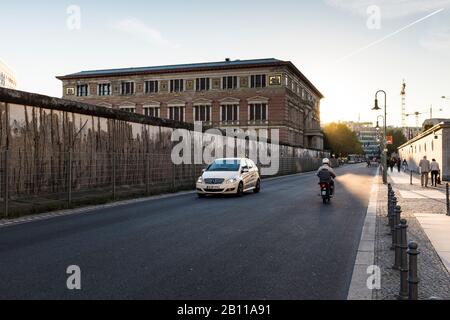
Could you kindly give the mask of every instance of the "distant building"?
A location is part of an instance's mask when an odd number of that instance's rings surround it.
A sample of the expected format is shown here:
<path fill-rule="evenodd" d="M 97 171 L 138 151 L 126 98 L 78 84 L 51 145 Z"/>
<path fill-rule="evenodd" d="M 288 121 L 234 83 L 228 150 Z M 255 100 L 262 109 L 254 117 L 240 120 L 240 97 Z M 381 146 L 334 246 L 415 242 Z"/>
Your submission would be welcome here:
<path fill-rule="evenodd" d="M 402 159 L 406 159 L 409 164 L 409 168 L 417 172 L 419 171 L 418 166 L 421 159 L 426 155 L 429 160 L 436 159 L 441 168 L 441 173 L 443 180 L 450 181 L 450 118 L 437 124 L 428 130 L 422 133 L 399 148 L 399 154 Z"/>
<path fill-rule="evenodd" d="M 0 87 L 11 89 L 15 89 L 17 85 L 15 76 L 13 71 L 4 63 L 0 60 Z"/>
<path fill-rule="evenodd" d="M 427 119 L 423 124 L 423 129 L 427 128 L 428 127 L 432 127 L 437 125 L 443 122 L 450 121 L 450 119 L 440 118 L 435 118 L 431 119 Z"/>
<path fill-rule="evenodd" d="M 380 155 L 380 150 L 379 146 L 380 144 L 378 138 L 378 132 L 376 128 L 371 122 L 344 122 L 351 130 L 355 132 L 358 138 L 361 143 L 366 156 L 370 158 L 377 157 Z"/>
<path fill-rule="evenodd" d="M 155 117 L 190 123 L 202 122 L 206 125 L 223 129 L 231 129 L 280 130 L 280 142 L 293 146 L 323 150 L 323 136 L 320 124 L 320 102 L 323 96 L 320 92 L 301 72 L 292 62 L 273 59 L 245 60 L 227 60 L 219 62 L 108 70 L 86 71 L 58 77 L 62 82 L 63 98 Z"/>

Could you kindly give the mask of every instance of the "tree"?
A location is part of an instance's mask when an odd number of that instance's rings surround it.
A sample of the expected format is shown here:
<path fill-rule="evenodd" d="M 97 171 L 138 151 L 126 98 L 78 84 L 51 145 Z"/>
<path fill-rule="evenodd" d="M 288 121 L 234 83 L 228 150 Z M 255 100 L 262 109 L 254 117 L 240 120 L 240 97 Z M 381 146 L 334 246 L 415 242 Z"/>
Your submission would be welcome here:
<path fill-rule="evenodd" d="M 355 132 L 354 132 L 345 124 L 332 123 L 324 127 L 324 132 L 325 138 L 324 140 L 325 144 L 325 148 L 329 150 L 333 153 L 337 155 L 346 156 L 353 154 L 363 155 L 364 151 L 360 142 Z"/>
<path fill-rule="evenodd" d="M 401 129 L 393 129 L 391 128 L 387 130 L 387 136 L 392 136 L 393 138 L 393 145 L 388 145 L 388 156 L 390 156 L 394 153 L 397 153 L 399 147 L 407 142 L 407 138 L 406 137 Z"/>

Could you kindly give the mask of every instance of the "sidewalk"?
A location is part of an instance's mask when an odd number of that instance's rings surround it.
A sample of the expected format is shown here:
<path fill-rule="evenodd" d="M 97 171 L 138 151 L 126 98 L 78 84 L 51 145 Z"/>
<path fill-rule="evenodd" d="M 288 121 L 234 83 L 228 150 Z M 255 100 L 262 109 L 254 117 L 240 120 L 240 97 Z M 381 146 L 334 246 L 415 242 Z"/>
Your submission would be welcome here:
<path fill-rule="evenodd" d="M 402 218 L 408 219 L 408 241 L 414 241 L 418 243 L 420 252 L 418 264 L 420 282 L 419 287 L 419 298 L 425 300 L 432 298 L 450 299 L 450 272 L 449 268 L 450 254 L 450 217 L 446 217 L 446 203 L 444 189 L 422 188 L 420 181 L 417 177 L 413 175 L 413 185 L 410 185 L 410 174 L 394 172 L 389 174 L 389 181 L 392 185 L 398 199 L 398 203 L 402 208 Z M 384 185 L 380 190 L 378 200 L 375 262 L 382 270 L 382 289 L 376 292 L 376 299 L 383 300 L 389 300 L 396 299 L 399 292 L 400 281 L 399 272 L 392 269 L 394 262 L 394 252 L 390 249 L 392 241 L 387 224 L 387 189 Z"/>

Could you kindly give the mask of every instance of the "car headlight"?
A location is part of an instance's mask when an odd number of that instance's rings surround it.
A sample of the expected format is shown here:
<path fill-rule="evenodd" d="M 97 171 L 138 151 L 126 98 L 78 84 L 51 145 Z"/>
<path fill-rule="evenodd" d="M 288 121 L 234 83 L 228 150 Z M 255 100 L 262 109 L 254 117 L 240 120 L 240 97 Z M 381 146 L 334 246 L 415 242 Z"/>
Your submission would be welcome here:
<path fill-rule="evenodd" d="M 228 184 L 232 184 L 237 182 L 239 180 L 236 178 L 231 178 L 233 179 L 229 179 L 224 183 Z"/>
<path fill-rule="evenodd" d="M 203 183 L 203 179 L 204 178 L 200 177 L 197 182 L 198 183 Z"/>

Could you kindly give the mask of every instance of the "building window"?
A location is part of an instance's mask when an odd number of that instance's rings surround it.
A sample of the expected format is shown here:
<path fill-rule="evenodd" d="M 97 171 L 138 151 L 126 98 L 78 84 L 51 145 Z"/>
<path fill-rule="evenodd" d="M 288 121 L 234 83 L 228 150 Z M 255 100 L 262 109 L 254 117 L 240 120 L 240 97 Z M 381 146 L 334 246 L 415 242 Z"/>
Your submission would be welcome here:
<path fill-rule="evenodd" d="M 171 92 L 183 92 L 184 90 L 184 80 L 180 79 L 175 79 L 177 80 L 171 80 L 170 82 L 170 86 Z"/>
<path fill-rule="evenodd" d="M 225 105 L 221 106 L 221 121 L 224 122 L 232 122 L 239 121 L 239 105 L 235 104 L 236 105 Z"/>
<path fill-rule="evenodd" d="M 110 96 L 111 94 L 111 84 L 99 84 L 98 87 L 98 94 L 101 96 Z"/>
<path fill-rule="evenodd" d="M 144 107 L 144 115 L 147 116 L 156 118 L 160 118 L 160 107 L 155 106 L 153 106 L 148 107 Z"/>
<path fill-rule="evenodd" d="M 274 76 L 270 76 L 269 79 L 269 84 L 272 86 L 276 86 L 281 85 L 281 75 L 278 75 Z"/>
<path fill-rule="evenodd" d="M 131 107 L 120 107 L 120 110 L 132 113 L 135 113 L 136 109 L 137 108 Z"/>
<path fill-rule="evenodd" d="M 251 78 L 251 88 L 262 88 L 266 87 L 266 75 L 252 75 Z"/>
<path fill-rule="evenodd" d="M 238 79 L 238 77 L 236 76 L 230 76 L 226 77 L 223 77 L 223 90 L 226 90 L 237 89 Z"/>
<path fill-rule="evenodd" d="M 169 107 L 168 110 L 169 115 L 168 115 L 170 120 L 178 121 L 180 122 L 184 122 L 185 116 L 185 107 L 181 107 Z"/>
<path fill-rule="evenodd" d="M 80 97 L 88 96 L 88 85 L 77 85 L 77 96 Z"/>
<path fill-rule="evenodd" d="M 267 119 L 267 104 L 263 103 L 258 103 L 260 104 L 250 104 L 249 107 L 249 120 L 252 121 L 266 121 Z"/>
<path fill-rule="evenodd" d="M 200 105 L 198 106 L 194 106 L 194 120 L 197 122 L 210 122 L 211 120 L 211 106 L 204 105 Z"/>
<path fill-rule="evenodd" d="M 210 90 L 210 79 L 208 78 L 197 78 L 196 81 L 196 91 L 206 91 Z"/>
<path fill-rule="evenodd" d="M 135 92 L 135 86 L 134 82 L 122 82 L 121 89 L 122 89 L 121 91 L 122 95 L 133 95 Z"/>
<path fill-rule="evenodd" d="M 154 93 L 158 93 L 158 81 L 146 81 L 145 84 L 145 93 L 149 94 Z"/>

